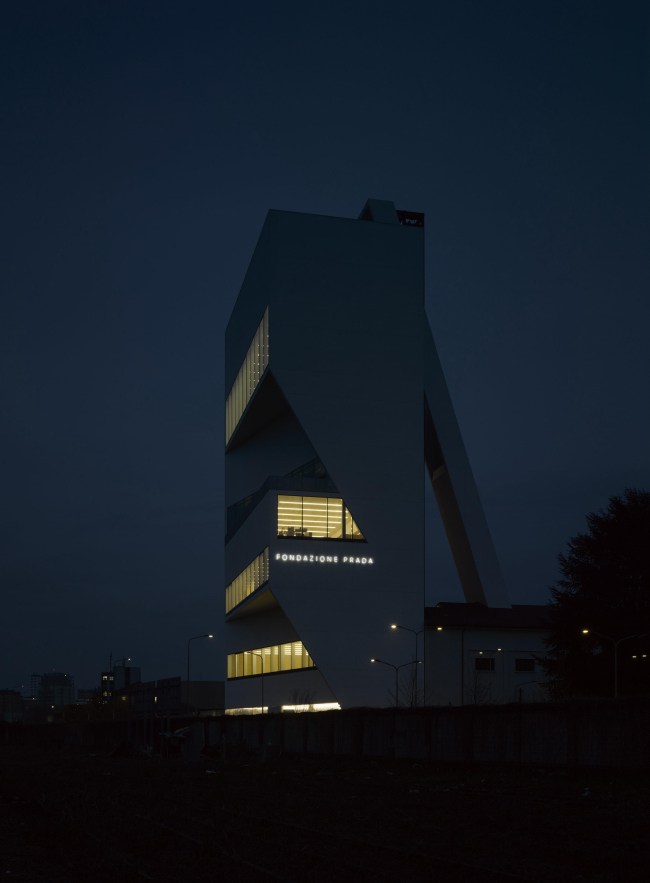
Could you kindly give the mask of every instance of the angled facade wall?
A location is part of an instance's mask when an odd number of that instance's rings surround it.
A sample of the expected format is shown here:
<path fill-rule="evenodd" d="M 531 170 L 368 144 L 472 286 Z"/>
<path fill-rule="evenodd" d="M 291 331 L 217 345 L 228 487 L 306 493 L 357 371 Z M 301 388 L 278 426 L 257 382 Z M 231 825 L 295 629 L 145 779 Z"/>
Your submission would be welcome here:
<path fill-rule="evenodd" d="M 226 451 L 226 586 L 236 585 L 228 597 L 242 598 L 226 615 L 226 650 L 230 658 L 225 704 L 229 708 L 335 702 L 344 707 L 388 704 L 393 670 L 369 663 L 372 657 L 399 663 L 390 624 L 396 621 L 417 630 L 422 629 L 424 604 L 424 488 L 421 465 L 425 457 L 436 489 L 443 469 L 447 486 L 437 494 L 456 560 L 465 563 L 464 587 L 473 600 L 508 605 L 485 522 L 450 403 L 444 400 L 445 386 L 424 313 L 423 226 L 401 223 L 392 203 L 369 200 L 359 220 L 273 211 L 269 212 L 227 330 L 226 349 L 227 446 Z M 268 571 L 250 566 L 264 553 L 268 560 Z"/>

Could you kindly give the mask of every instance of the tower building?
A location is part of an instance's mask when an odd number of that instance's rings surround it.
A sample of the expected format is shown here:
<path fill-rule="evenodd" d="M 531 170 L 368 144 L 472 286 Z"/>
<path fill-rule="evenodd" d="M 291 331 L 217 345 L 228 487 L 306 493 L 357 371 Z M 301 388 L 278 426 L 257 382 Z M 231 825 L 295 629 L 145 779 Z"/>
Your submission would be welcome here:
<path fill-rule="evenodd" d="M 392 661 L 396 651 L 389 624 L 400 622 L 418 631 L 424 627 L 424 463 L 431 480 L 466 600 L 491 607 L 511 607 L 424 309 L 424 215 L 397 210 L 392 202 L 369 199 L 358 220 L 270 210 L 268 214 L 226 331 L 226 483 L 225 626 L 227 661 L 226 708 L 233 709 L 309 704 L 320 707 L 387 704 L 386 672 L 370 663 L 371 657 Z"/>

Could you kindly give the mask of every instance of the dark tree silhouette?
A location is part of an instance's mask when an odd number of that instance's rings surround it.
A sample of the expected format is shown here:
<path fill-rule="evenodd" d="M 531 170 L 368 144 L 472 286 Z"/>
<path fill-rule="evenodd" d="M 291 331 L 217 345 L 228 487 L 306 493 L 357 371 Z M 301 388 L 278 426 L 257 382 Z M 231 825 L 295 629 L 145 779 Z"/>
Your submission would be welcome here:
<path fill-rule="evenodd" d="M 546 672 L 551 698 L 562 698 L 581 695 L 612 696 L 614 689 L 614 643 L 593 634 L 597 632 L 616 640 L 632 635 L 650 632 L 650 492 L 627 488 L 621 496 L 611 496 L 607 509 L 587 515 L 588 532 L 570 539 L 567 554 L 558 556 L 562 579 L 551 589 L 552 600 L 549 604 L 549 630 L 545 643 L 551 654 L 546 660 L 539 660 Z M 618 695 L 650 694 L 650 636 L 623 641 L 618 647 Z"/>

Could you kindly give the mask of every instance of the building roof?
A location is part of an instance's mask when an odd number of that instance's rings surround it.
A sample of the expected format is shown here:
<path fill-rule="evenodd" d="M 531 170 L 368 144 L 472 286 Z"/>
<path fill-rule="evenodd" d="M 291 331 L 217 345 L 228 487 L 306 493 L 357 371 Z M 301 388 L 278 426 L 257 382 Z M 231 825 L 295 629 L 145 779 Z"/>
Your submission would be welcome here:
<path fill-rule="evenodd" d="M 425 607 L 425 627 L 508 629 L 522 629 L 543 630 L 547 629 L 548 607 L 544 605 L 514 605 L 510 608 L 490 608 L 478 603 L 441 602 L 435 607 Z"/>

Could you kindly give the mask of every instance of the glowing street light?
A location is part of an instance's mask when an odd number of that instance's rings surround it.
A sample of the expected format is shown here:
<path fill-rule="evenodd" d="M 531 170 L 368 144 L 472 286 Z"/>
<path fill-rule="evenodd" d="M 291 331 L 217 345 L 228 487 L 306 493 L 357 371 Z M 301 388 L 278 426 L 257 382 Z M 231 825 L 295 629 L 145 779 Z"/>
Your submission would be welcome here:
<path fill-rule="evenodd" d="M 614 644 L 614 698 L 617 699 L 618 695 L 618 663 L 617 658 L 618 648 L 618 644 L 624 641 L 634 638 L 638 638 L 645 637 L 648 633 L 630 635 L 617 640 L 593 630 L 583 629 L 581 634 L 593 634 L 610 641 Z"/>

